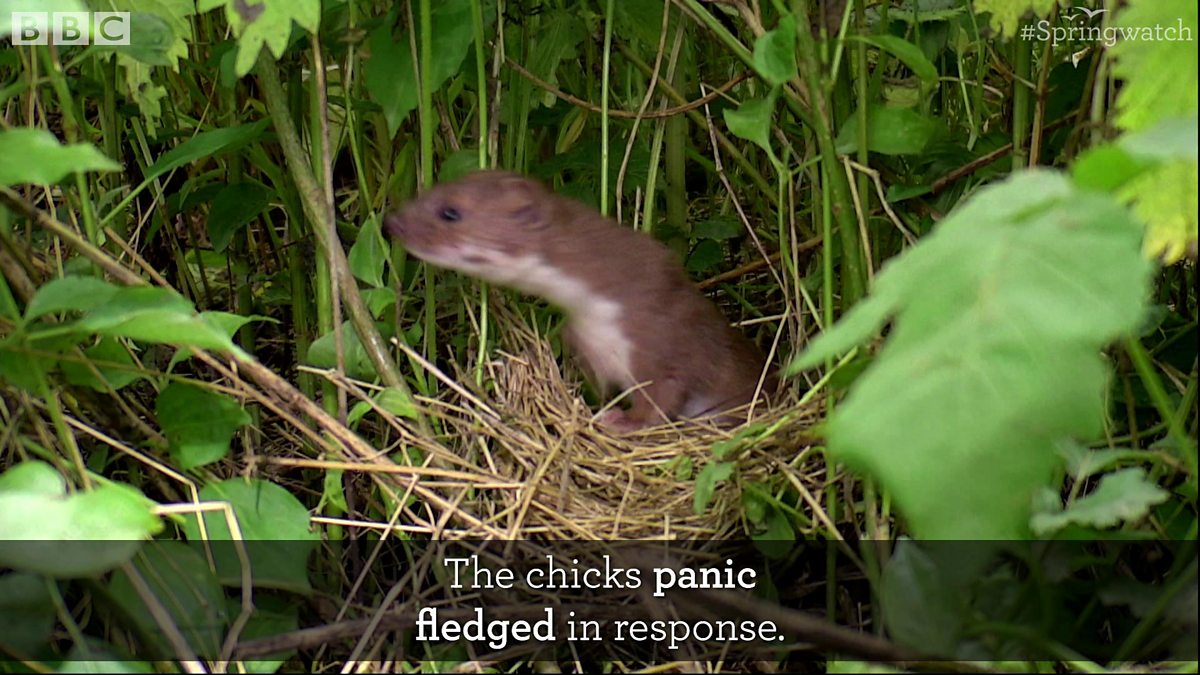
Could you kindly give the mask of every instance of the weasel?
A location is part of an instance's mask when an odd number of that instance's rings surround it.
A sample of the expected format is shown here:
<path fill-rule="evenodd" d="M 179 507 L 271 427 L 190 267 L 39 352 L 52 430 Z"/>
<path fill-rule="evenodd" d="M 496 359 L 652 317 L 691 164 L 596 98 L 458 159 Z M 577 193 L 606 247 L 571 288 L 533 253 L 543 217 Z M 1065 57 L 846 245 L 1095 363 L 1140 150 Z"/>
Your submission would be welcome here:
<path fill-rule="evenodd" d="M 596 420 L 604 427 L 621 433 L 672 420 L 714 415 L 752 401 L 764 369 L 764 359 L 754 344 L 729 324 L 718 308 L 693 285 L 673 252 L 650 235 L 623 226 L 575 200 L 557 194 L 539 182 L 514 172 L 478 171 L 452 182 L 438 184 L 384 219 L 387 232 L 418 257 L 430 263 L 542 298 L 566 312 L 565 338 L 569 347 L 581 357 L 586 373 L 606 394 L 643 385 L 631 393 L 630 409 L 611 408 Z M 774 387 L 774 375 L 767 375 L 767 388 Z"/>

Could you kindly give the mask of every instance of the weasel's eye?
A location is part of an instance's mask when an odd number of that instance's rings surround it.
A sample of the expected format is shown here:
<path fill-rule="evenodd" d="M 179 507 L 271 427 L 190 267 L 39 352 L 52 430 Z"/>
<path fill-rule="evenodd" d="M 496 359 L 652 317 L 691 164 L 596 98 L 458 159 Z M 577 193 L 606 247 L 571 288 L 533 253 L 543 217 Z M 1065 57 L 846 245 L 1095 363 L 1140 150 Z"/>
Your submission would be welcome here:
<path fill-rule="evenodd" d="M 459 221 L 461 216 L 458 210 L 452 207 L 445 207 L 439 212 L 439 216 L 443 221 L 454 222 Z"/>

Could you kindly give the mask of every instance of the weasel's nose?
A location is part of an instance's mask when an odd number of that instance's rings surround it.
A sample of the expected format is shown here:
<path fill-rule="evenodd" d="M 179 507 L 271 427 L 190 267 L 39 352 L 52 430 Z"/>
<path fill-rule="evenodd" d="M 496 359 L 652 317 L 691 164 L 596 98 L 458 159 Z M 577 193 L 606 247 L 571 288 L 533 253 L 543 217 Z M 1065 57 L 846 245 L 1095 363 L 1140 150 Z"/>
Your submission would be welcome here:
<path fill-rule="evenodd" d="M 404 238 L 406 227 L 406 219 L 397 211 L 386 216 L 384 220 L 384 227 L 386 231 L 391 237 L 400 238 Z"/>

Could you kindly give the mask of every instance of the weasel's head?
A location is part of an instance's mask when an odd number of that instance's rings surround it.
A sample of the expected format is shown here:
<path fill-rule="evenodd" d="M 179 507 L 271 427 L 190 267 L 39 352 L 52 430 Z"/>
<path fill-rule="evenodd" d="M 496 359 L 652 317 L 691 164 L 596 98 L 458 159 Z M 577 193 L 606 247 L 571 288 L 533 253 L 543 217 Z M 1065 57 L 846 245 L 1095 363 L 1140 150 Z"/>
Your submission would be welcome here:
<path fill-rule="evenodd" d="M 548 212 L 550 191 L 538 182 L 515 173 L 500 171 L 478 171 L 458 180 L 436 185 L 384 219 L 386 231 L 416 256 L 428 262 L 496 283 L 522 288 L 522 281 L 534 267 L 543 266 L 541 244 L 554 224 Z"/>

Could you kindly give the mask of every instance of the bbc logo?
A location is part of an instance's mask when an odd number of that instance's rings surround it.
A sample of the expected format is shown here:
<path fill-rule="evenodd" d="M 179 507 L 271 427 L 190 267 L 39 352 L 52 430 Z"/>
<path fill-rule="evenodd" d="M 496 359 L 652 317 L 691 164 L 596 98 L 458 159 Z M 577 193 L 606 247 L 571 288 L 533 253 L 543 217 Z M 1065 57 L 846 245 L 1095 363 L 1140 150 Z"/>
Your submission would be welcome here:
<path fill-rule="evenodd" d="M 11 16 L 11 36 L 13 45 L 88 45 L 130 45 L 130 12 L 13 12 Z"/>

